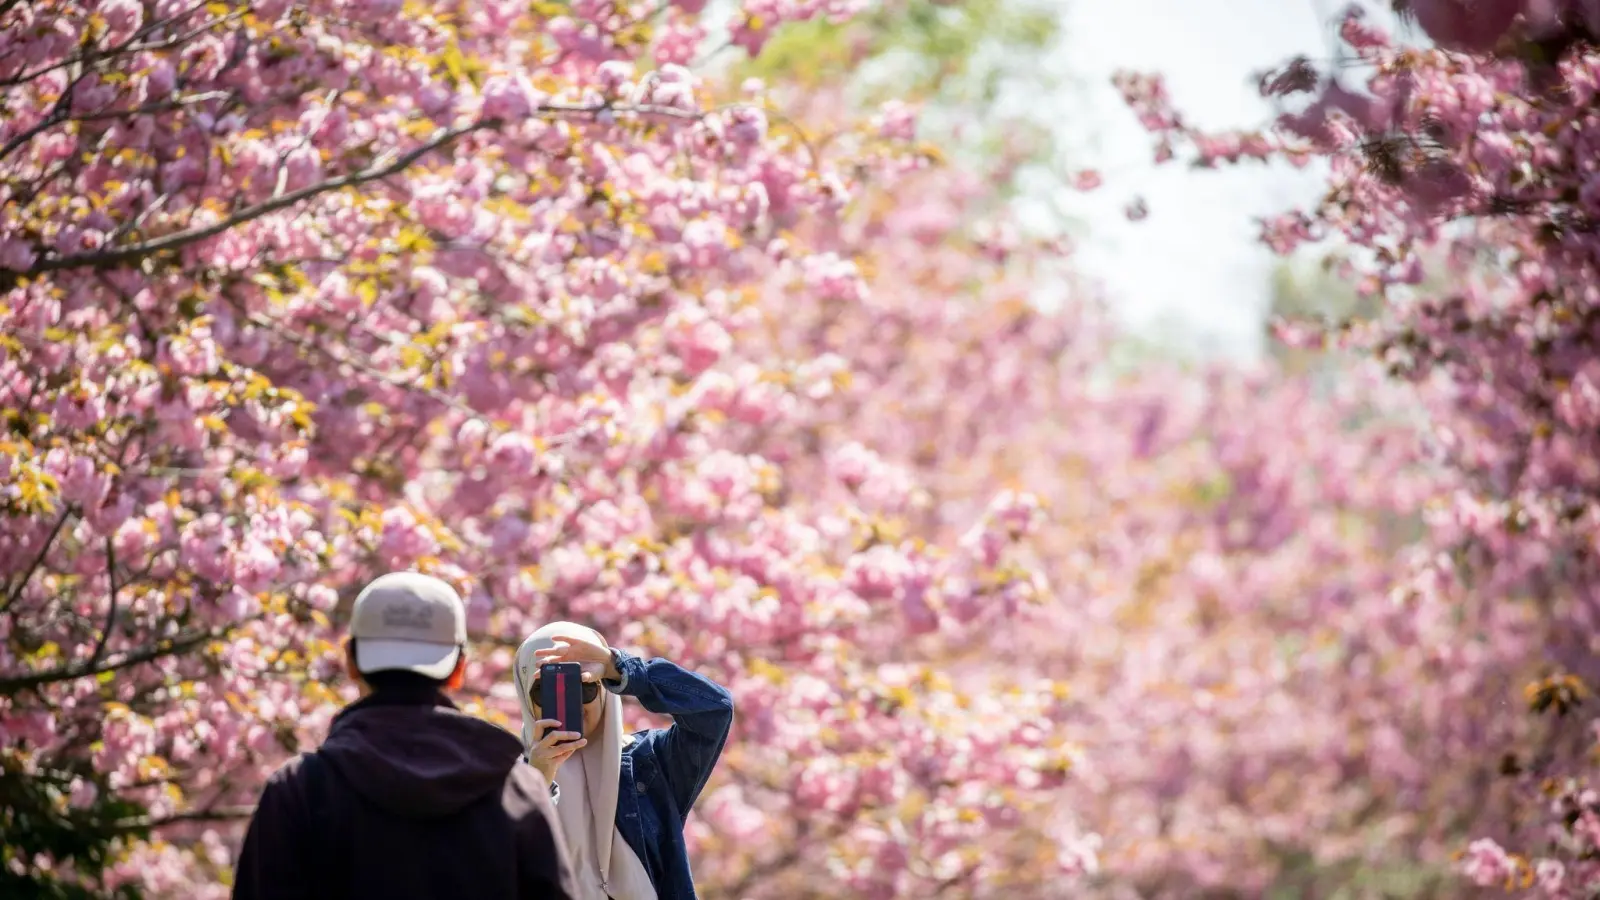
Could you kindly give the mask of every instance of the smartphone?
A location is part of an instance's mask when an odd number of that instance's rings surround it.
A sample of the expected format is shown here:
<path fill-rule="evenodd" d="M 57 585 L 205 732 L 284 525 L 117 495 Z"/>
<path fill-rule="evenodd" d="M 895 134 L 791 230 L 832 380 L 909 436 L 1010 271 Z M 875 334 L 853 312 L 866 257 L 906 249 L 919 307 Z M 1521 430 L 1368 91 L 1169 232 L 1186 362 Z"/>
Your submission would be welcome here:
<path fill-rule="evenodd" d="M 540 668 L 540 704 L 542 717 L 561 721 L 559 730 L 576 733 L 579 737 L 583 737 L 582 668 L 578 662 L 542 664 Z"/>

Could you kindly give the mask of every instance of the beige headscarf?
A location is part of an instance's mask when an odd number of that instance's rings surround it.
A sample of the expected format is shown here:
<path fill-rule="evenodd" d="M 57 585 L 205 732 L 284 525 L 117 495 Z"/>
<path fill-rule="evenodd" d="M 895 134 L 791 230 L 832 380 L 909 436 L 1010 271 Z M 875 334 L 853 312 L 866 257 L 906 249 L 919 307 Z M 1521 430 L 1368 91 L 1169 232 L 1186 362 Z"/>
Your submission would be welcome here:
<path fill-rule="evenodd" d="M 608 690 L 602 690 L 603 711 L 597 734 L 587 735 L 588 743 L 560 766 L 555 779 L 561 790 L 557 811 L 569 849 L 580 892 L 574 900 L 658 900 L 646 867 L 619 832 L 615 824 L 624 740 L 621 697 Z M 526 750 L 535 742 L 534 723 L 541 717 L 534 711 L 528 692 L 540 664 L 535 651 L 554 646 L 555 638 L 580 638 L 605 646 L 604 638 L 590 628 L 567 622 L 555 622 L 538 629 L 518 648 L 514 676 L 523 716 L 522 739 Z"/>

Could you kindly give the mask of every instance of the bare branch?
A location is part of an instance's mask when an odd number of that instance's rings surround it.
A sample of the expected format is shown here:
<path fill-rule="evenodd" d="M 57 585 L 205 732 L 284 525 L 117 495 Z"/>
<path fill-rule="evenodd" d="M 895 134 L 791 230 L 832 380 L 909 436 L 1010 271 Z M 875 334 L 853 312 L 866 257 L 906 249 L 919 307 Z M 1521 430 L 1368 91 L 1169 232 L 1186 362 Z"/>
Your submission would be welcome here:
<path fill-rule="evenodd" d="M 89 665 L 95 665 L 103 658 L 111 634 L 115 627 L 120 600 L 120 591 L 117 579 L 116 567 L 117 565 L 113 539 L 108 535 L 105 540 L 105 550 L 107 558 L 107 573 L 110 595 L 107 615 L 99 637 L 89 660 Z"/>

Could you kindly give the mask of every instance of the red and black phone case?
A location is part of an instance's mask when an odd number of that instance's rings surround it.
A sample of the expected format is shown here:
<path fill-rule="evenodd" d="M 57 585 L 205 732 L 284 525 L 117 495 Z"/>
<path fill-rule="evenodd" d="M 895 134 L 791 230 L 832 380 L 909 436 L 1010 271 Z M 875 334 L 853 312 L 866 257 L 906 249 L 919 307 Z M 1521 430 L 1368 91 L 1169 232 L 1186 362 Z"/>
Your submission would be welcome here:
<path fill-rule="evenodd" d="M 576 733 L 579 737 L 583 737 L 582 666 L 577 663 L 549 663 L 541 665 L 540 706 L 544 717 L 561 721 L 559 730 Z"/>

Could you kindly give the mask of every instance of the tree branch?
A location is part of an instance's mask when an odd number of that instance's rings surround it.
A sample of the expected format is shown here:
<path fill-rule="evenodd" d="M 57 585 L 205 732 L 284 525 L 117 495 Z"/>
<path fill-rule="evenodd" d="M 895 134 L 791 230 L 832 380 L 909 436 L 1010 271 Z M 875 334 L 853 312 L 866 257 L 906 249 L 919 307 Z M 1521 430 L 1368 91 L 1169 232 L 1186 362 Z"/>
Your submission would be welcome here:
<path fill-rule="evenodd" d="M 301 334 L 264 316 L 250 313 L 239 303 L 234 305 L 249 323 L 268 331 L 305 351 L 319 354 L 337 365 L 347 366 L 393 388 L 405 391 L 415 391 L 470 418 L 488 421 L 486 417 L 469 406 L 445 394 L 419 385 L 401 376 L 393 375 L 363 361 L 337 354 L 312 338 Z"/>
<path fill-rule="evenodd" d="M 128 116 L 149 115 L 166 112 L 171 112 L 211 100 L 229 99 L 238 95 L 233 91 L 216 90 L 198 93 L 123 109 L 103 109 L 66 117 L 62 122 L 91 122 Z"/>
<path fill-rule="evenodd" d="M 148 830 L 176 824 L 191 822 L 220 822 L 235 821 L 249 818 L 254 812 L 254 806 L 229 806 L 203 810 L 193 810 L 160 817 L 140 817 L 121 820 L 110 825 L 109 830 L 114 833 L 123 833 Z"/>
<path fill-rule="evenodd" d="M 145 44 L 139 43 L 143 38 L 164 27 L 174 24 L 200 10 L 207 0 L 201 0 L 192 6 L 171 16 L 148 23 L 120 44 L 109 48 L 87 47 L 74 55 L 7 79 L 0 80 L 0 88 L 12 87 L 35 79 L 58 69 L 82 62 L 90 64 L 125 53 L 169 48 L 213 27 L 241 16 L 243 11 L 235 11 L 227 16 L 216 19 L 185 34 L 160 42 Z"/>
<path fill-rule="evenodd" d="M 226 298 L 247 322 L 268 331 L 308 353 L 315 353 L 340 366 L 346 366 L 392 388 L 420 395 L 472 419 L 482 421 L 497 433 L 504 431 L 503 427 L 472 407 L 443 392 L 426 387 L 404 377 L 386 372 L 367 362 L 335 352 L 321 343 L 263 315 L 251 313 L 243 306 L 230 298 Z M 562 447 L 573 443 L 585 435 L 579 428 L 574 429 L 542 440 L 548 448 Z M 372 333 L 374 337 L 383 340 L 382 336 Z"/>
<path fill-rule="evenodd" d="M 35 125 L 19 133 L 0 148 L 0 161 L 38 135 L 66 121 L 78 86 L 89 73 L 87 69 L 78 73 L 62 92 L 48 113 Z"/>
<path fill-rule="evenodd" d="M 108 610 L 102 630 L 89 660 L 90 667 L 96 664 L 103 658 L 111 634 L 114 628 L 120 600 L 119 588 L 116 572 L 116 558 L 113 539 L 108 535 L 105 540 L 105 547 L 107 558 L 107 572 L 110 596 Z"/>
<path fill-rule="evenodd" d="M 69 505 L 64 509 L 29 567 L 23 574 L 20 581 L 11 589 L 0 608 L 0 614 L 6 612 L 21 595 L 27 584 L 42 564 L 55 540 L 74 511 Z"/>
<path fill-rule="evenodd" d="M 29 270 L 20 274 L 28 276 L 75 268 L 112 266 L 162 252 L 177 249 L 221 234 L 240 225 L 321 194 L 386 178 L 403 171 L 431 152 L 445 147 L 466 135 L 479 131 L 500 128 L 504 123 L 499 119 L 483 119 L 468 125 L 445 129 L 432 138 L 392 161 L 343 176 L 326 180 L 261 202 L 238 211 L 215 223 L 111 249 L 40 260 Z M 653 104 L 618 106 L 609 103 L 589 106 L 563 103 L 546 103 L 537 108 L 533 115 L 582 116 L 597 120 L 603 115 L 620 113 L 694 120 L 701 118 L 702 113 Z"/>
<path fill-rule="evenodd" d="M 150 662 L 164 657 L 182 653 L 202 644 L 222 637 L 228 633 L 229 628 L 217 628 L 162 640 L 155 644 L 102 661 L 87 660 L 37 672 L 0 678 L 0 696 L 5 696 L 59 682 L 94 676 L 119 669 Z"/>
<path fill-rule="evenodd" d="M 40 261 L 26 274 L 35 275 L 51 271 L 87 267 L 103 267 L 131 261 L 153 254 L 175 249 L 219 235 L 242 224 L 324 193 L 373 181 L 402 171 L 430 152 L 441 148 L 470 133 L 499 125 L 498 120 L 482 120 L 469 125 L 445 130 L 433 138 L 391 162 L 337 178 L 329 179 L 247 207 L 215 223 L 104 251 L 73 255 Z"/>

